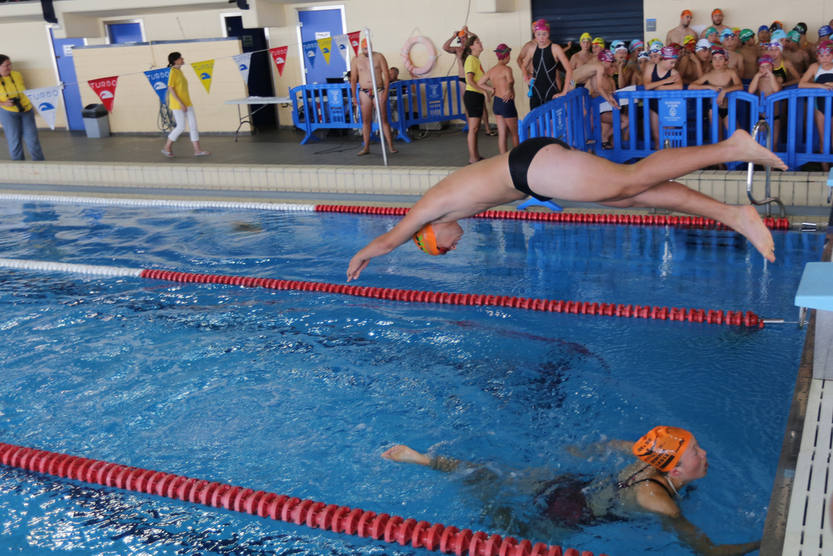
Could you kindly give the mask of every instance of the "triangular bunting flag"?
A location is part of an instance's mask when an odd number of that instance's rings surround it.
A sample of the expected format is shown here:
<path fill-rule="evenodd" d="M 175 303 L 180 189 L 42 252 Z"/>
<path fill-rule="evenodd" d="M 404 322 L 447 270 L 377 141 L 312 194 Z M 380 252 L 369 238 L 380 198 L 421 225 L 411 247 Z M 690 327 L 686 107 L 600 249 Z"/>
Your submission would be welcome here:
<path fill-rule="evenodd" d="M 60 87 L 50 87 L 24 90 L 24 93 L 36 108 L 38 113 L 46 122 L 53 131 L 55 129 L 56 109 L 60 96 Z"/>
<path fill-rule="evenodd" d="M 279 46 L 281 47 L 270 48 L 269 51 L 278 70 L 280 76 L 282 76 L 283 69 L 286 62 L 286 58 L 288 50 L 288 46 Z"/>
<path fill-rule="evenodd" d="M 248 85 L 248 79 L 250 66 L 251 52 L 247 52 L 233 56 L 233 58 L 238 67 L 239 70 L 245 83 Z"/>
<path fill-rule="evenodd" d="M 88 83 L 93 90 L 98 96 L 108 112 L 112 111 L 117 83 L 118 76 L 111 76 L 87 81 Z"/>
<path fill-rule="evenodd" d="M 332 37 L 328 36 L 317 40 L 318 45 L 321 52 L 327 64 L 331 63 L 330 62 L 330 58 L 332 42 Z"/>
<path fill-rule="evenodd" d="M 161 104 L 166 104 L 166 97 L 170 72 L 170 68 L 161 68 L 159 69 L 150 70 L 144 72 L 150 83 L 150 84 L 158 96 Z"/>
<path fill-rule="evenodd" d="M 312 40 L 308 41 L 303 41 L 303 49 L 304 55 L 309 64 L 310 67 L 313 67 L 316 54 L 316 50 L 318 49 L 318 44 L 316 40 Z"/>
<path fill-rule="evenodd" d="M 191 63 L 191 65 L 205 89 L 207 93 L 210 93 L 210 89 L 213 73 L 214 59 Z"/>
<path fill-rule="evenodd" d="M 347 49 L 349 45 L 349 37 L 345 34 L 341 34 L 333 36 L 333 41 L 336 46 L 336 48 L 346 62 L 347 60 Z"/>
<path fill-rule="evenodd" d="M 358 52 L 360 43 L 360 37 L 361 31 L 355 31 L 348 34 L 350 44 L 353 48 L 355 55 L 358 56 Z"/>

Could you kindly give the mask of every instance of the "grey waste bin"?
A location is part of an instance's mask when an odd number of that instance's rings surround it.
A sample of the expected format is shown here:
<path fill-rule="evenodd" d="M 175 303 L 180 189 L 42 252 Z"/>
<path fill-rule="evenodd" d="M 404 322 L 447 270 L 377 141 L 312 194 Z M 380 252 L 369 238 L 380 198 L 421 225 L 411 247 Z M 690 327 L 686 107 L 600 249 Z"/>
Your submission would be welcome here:
<path fill-rule="evenodd" d="M 105 137 L 110 135 L 109 119 L 107 110 L 103 104 L 89 104 L 84 107 L 82 111 L 82 116 L 87 137 L 90 138 L 98 138 Z"/>

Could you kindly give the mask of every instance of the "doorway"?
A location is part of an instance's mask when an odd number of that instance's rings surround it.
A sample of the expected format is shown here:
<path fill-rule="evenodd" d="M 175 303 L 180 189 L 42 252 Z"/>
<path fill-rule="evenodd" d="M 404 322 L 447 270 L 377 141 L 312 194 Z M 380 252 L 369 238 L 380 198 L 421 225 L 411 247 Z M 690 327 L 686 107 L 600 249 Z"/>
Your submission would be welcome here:
<path fill-rule="evenodd" d="M 330 37 L 344 33 L 343 8 L 327 8 L 325 9 L 300 9 L 298 13 L 301 39 L 301 50 L 303 42 Z M 346 60 L 332 47 L 328 64 L 319 51 L 312 66 L 301 51 L 301 58 L 304 62 L 304 75 L 306 84 L 321 83 L 326 83 L 330 80 L 341 80 L 348 68 Z"/>
<path fill-rule="evenodd" d="M 249 96 L 255 96 L 270 97 L 274 96 L 274 89 L 271 68 L 272 63 L 265 32 L 263 28 L 243 28 L 242 16 L 229 15 L 224 17 L 226 36 L 238 38 L 241 42 L 243 52 L 252 52 L 247 86 Z M 253 127 L 258 130 L 265 129 L 275 129 L 277 125 L 277 114 L 274 103 L 266 105 L 251 105 Z"/>

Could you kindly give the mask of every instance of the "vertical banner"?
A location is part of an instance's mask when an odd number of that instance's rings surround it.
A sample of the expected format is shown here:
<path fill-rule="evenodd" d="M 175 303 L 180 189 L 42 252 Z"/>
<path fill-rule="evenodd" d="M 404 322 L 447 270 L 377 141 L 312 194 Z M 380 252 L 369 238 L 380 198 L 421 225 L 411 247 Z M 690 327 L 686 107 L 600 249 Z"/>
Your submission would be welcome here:
<path fill-rule="evenodd" d="M 317 48 L 318 48 L 318 44 L 316 40 L 310 40 L 308 41 L 304 41 L 302 45 L 305 58 L 309 61 L 310 67 L 313 67 Z"/>
<path fill-rule="evenodd" d="M 441 116 L 443 112 L 443 88 L 441 83 L 436 83 L 430 82 L 426 84 L 426 103 L 428 115 L 431 117 Z"/>
<path fill-rule="evenodd" d="M 248 79 L 250 67 L 251 52 L 248 52 L 232 56 L 234 60 L 237 65 L 242 77 L 245 84 L 248 85 Z"/>
<path fill-rule="evenodd" d="M 345 62 L 347 61 L 347 49 L 349 45 L 349 37 L 345 34 L 334 35 L 333 40 L 338 50 Z"/>
<path fill-rule="evenodd" d="M 360 37 L 361 31 L 355 31 L 348 34 L 349 42 L 353 49 L 356 56 L 358 56 L 358 52 L 360 43 Z"/>
<path fill-rule="evenodd" d="M 24 90 L 24 93 L 36 108 L 38 113 L 46 122 L 53 131 L 55 129 L 56 109 L 60 95 L 60 87 L 50 87 Z"/>
<path fill-rule="evenodd" d="M 210 93 L 211 79 L 212 81 L 213 73 L 214 59 L 201 61 L 191 63 L 192 68 L 200 80 L 206 91 L 206 93 Z"/>
<path fill-rule="evenodd" d="M 166 97 L 170 72 L 170 68 L 159 68 L 161 69 L 150 70 L 144 72 L 149 81 L 151 86 L 159 97 L 161 104 L 166 104 Z"/>
<path fill-rule="evenodd" d="M 87 81 L 89 85 L 98 96 L 108 112 L 112 111 L 118 76 L 112 76 Z"/>
<path fill-rule="evenodd" d="M 317 39 L 318 46 L 327 64 L 331 63 L 330 62 L 330 58 L 332 42 L 332 37 L 329 36 Z"/>
<path fill-rule="evenodd" d="M 286 62 L 286 58 L 288 50 L 288 46 L 279 46 L 281 47 L 270 48 L 269 51 L 276 66 L 280 76 L 282 76 L 283 69 Z"/>

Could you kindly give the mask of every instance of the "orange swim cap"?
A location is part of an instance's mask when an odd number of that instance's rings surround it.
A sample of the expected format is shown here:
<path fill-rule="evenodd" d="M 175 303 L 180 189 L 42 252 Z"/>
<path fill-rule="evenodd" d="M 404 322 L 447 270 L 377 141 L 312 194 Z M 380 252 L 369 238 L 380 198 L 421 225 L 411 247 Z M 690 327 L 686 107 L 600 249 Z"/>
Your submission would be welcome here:
<path fill-rule="evenodd" d="M 637 458 L 663 472 L 668 472 L 675 467 L 690 444 L 693 437 L 691 433 L 681 428 L 665 426 L 656 426 L 633 444 L 632 452 Z"/>
<path fill-rule="evenodd" d="M 360 44 L 360 48 L 364 49 L 367 48 L 367 40 L 366 38 L 362 38 Z"/>
<path fill-rule="evenodd" d="M 424 252 L 434 256 L 444 254 L 448 250 L 441 250 L 437 245 L 435 234 L 431 224 L 427 224 L 413 235 L 413 240 L 418 247 Z"/>

